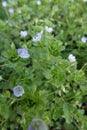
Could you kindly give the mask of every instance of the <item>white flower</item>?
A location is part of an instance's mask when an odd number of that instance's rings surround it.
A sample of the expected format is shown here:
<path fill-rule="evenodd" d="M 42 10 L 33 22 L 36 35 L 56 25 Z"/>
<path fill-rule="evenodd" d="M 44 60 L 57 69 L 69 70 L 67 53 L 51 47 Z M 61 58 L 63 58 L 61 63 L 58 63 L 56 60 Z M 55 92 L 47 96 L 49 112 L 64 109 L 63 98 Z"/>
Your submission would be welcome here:
<path fill-rule="evenodd" d="M 5 1 L 3 1 L 2 4 L 3 7 L 6 7 L 7 6 L 7 2 Z"/>
<path fill-rule="evenodd" d="M 8 12 L 11 14 L 14 13 L 14 9 L 13 8 L 9 8 Z"/>
<path fill-rule="evenodd" d="M 41 1 L 39 0 L 37 0 L 37 5 L 41 5 Z"/>
<path fill-rule="evenodd" d="M 51 33 L 53 30 L 53 28 L 46 26 L 45 28 L 47 32 Z"/>
<path fill-rule="evenodd" d="M 75 56 L 72 54 L 71 53 L 68 57 L 68 60 L 71 62 L 75 62 L 76 60 Z"/>
<path fill-rule="evenodd" d="M 40 41 L 43 33 L 43 31 L 39 32 L 35 37 L 33 37 L 32 41 L 35 42 Z"/>
<path fill-rule="evenodd" d="M 82 42 L 85 43 L 87 42 L 87 37 L 83 36 L 81 39 Z"/>
<path fill-rule="evenodd" d="M 27 35 L 27 31 L 21 31 L 20 34 L 21 37 L 26 37 Z"/>
<path fill-rule="evenodd" d="M 83 0 L 83 2 L 87 2 L 87 0 Z"/>

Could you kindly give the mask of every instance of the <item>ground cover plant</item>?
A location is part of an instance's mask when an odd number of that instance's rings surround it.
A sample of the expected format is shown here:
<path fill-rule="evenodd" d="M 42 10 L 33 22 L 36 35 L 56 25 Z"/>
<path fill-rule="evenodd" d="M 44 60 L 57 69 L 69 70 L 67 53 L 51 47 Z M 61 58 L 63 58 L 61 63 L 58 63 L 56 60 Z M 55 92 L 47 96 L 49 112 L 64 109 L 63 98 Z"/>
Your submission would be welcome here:
<path fill-rule="evenodd" d="M 87 0 L 8 0 L 6 1 L 2 0 L 0 3 L 0 130 L 87 130 Z"/>

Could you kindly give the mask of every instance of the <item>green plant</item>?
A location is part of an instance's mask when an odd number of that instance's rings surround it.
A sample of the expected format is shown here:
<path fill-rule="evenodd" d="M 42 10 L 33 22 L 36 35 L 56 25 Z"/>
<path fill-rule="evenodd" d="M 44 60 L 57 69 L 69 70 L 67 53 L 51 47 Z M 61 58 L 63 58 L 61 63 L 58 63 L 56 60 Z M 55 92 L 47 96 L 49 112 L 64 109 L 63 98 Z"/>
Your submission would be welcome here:
<path fill-rule="evenodd" d="M 0 12 L 4 12 L 0 16 L 1 17 L 0 22 L 0 129 L 3 130 L 23 130 L 28 129 L 29 125 L 33 119 L 40 119 L 44 121 L 48 126 L 48 130 L 57 130 L 61 129 L 68 130 L 86 130 L 87 128 L 87 80 L 87 52 L 87 43 L 86 38 L 87 36 L 86 29 L 87 31 L 86 22 L 87 15 L 86 12 L 87 11 L 86 4 L 87 4 L 80 0 L 74 1 L 76 0 L 47 0 L 41 0 L 39 5 L 36 0 L 31 1 L 25 0 L 14 0 L 16 1 L 7 0 L 6 6 L 0 8 Z M 85 39 L 83 42 L 83 36 Z"/>

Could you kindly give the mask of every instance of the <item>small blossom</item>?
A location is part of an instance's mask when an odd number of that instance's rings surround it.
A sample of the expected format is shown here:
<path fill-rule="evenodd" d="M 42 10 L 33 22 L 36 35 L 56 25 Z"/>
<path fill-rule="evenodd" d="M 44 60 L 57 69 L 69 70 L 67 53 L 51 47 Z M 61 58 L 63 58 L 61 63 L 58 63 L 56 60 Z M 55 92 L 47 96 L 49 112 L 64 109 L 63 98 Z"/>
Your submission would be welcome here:
<path fill-rule="evenodd" d="M 35 42 L 40 41 L 43 33 L 43 31 L 39 32 L 35 37 L 33 37 L 32 41 Z"/>
<path fill-rule="evenodd" d="M 11 14 L 14 13 L 14 9 L 13 8 L 9 8 L 8 12 Z"/>
<path fill-rule="evenodd" d="M 22 58 L 29 58 L 30 56 L 27 49 L 25 48 L 19 48 L 18 51 L 18 56 Z"/>
<path fill-rule="evenodd" d="M 76 60 L 75 56 L 72 54 L 71 53 L 68 57 L 68 60 L 71 62 L 75 62 Z"/>
<path fill-rule="evenodd" d="M 3 1 L 2 4 L 3 7 L 6 7 L 7 6 L 7 2 L 5 1 Z"/>
<path fill-rule="evenodd" d="M 81 39 L 82 42 L 85 43 L 87 42 L 87 37 L 83 36 Z"/>
<path fill-rule="evenodd" d="M 45 28 L 47 32 L 51 33 L 53 30 L 53 28 L 46 26 Z"/>
<path fill-rule="evenodd" d="M 46 124 L 45 124 L 43 120 L 39 119 L 33 119 L 30 125 L 29 126 L 28 130 L 48 130 L 48 128 Z"/>
<path fill-rule="evenodd" d="M 14 96 L 19 97 L 23 95 L 24 93 L 24 88 L 21 86 L 17 86 L 13 88 L 13 90 Z"/>
<path fill-rule="evenodd" d="M 21 31 L 20 34 L 21 37 L 26 37 L 27 35 L 27 31 Z"/>
<path fill-rule="evenodd" d="M 41 5 L 41 1 L 39 0 L 37 0 L 37 5 Z"/>

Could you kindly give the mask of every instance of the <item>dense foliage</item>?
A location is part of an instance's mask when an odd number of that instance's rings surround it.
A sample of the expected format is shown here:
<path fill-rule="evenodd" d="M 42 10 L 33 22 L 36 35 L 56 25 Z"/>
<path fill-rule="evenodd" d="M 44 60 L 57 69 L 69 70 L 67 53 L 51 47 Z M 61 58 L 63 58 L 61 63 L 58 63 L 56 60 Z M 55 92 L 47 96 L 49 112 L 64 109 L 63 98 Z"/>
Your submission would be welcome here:
<path fill-rule="evenodd" d="M 9 0 L 5 1 L 1 0 L 0 3 L 0 130 L 28 130 L 30 122 L 34 119 L 42 119 L 47 125 L 49 130 L 87 130 L 87 8 L 87 4 L 86 0 L 39 0 Z"/>

